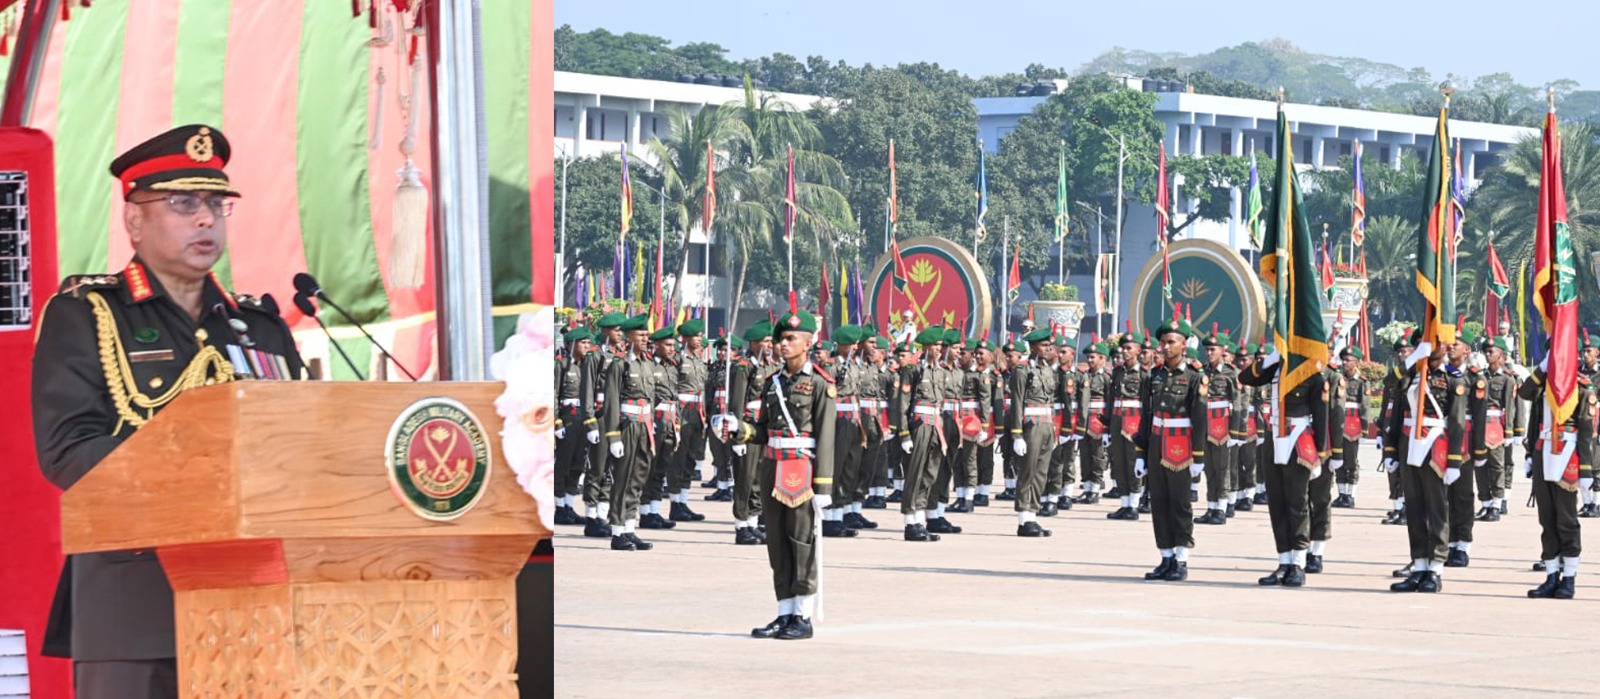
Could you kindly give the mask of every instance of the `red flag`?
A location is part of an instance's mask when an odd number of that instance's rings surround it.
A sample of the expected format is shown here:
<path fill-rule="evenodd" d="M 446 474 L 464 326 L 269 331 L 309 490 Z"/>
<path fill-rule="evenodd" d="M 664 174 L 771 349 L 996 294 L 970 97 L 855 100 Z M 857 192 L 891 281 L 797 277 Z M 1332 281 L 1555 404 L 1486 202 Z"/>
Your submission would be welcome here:
<path fill-rule="evenodd" d="M 821 264 L 821 277 L 818 303 L 819 313 L 820 337 L 827 340 L 828 332 L 827 328 L 829 324 L 827 320 L 826 305 L 831 292 L 830 286 L 827 273 L 827 264 Z"/>
<path fill-rule="evenodd" d="M 897 194 L 897 176 L 896 174 L 894 142 L 892 138 L 889 143 L 889 161 L 890 185 L 889 208 L 889 217 L 891 224 L 896 223 L 898 219 Z"/>
<path fill-rule="evenodd" d="M 1155 205 L 1158 221 L 1157 231 L 1158 243 L 1162 251 L 1163 277 L 1163 295 L 1167 302 L 1171 302 L 1172 298 L 1168 244 L 1168 228 L 1170 224 L 1170 207 L 1166 173 L 1164 141 L 1159 145 L 1157 198 Z"/>
<path fill-rule="evenodd" d="M 1010 300 L 1015 301 L 1018 297 L 1021 284 L 1020 265 L 1020 244 L 1016 248 L 1008 278 L 1007 287 L 1007 293 Z"/>
<path fill-rule="evenodd" d="M 1543 161 L 1536 227 L 1535 252 L 1535 301 L 1548 337 L 1546 402 L 1554 418 L 1544 424 L 1560 424 L 1569 419 L 1577 406 L 1578 343 L 1577 339 L 1578 317 L 1576 269 L 1576 252 L 1568 224 L 1561 164 L 1560 141 L 1553 106 L 1546 119 L 1543 135 Z"/>
<path fill-rule="evenodd" d="M 1321 283 L 1330 300 L 1333 296 L 1334 282 L 1335 282 L 1332 263 L 1327 248 L 1326 241 L 1322 243 L 1321 266 Z"/>
<path fill-rule="evenodd" d="M 660 329 L 672 320 L 667 316 L 668 311 L 663 308 L 662 297 L 663 252 L 662 247 L 658 245 L 657 249 L 655 269 L 655 278 L 657 289 L 651 304 L 650 315 L 652 329 Z"/>
<path fill-rule="evenodd" d="M 894 286 L 898 290 L 904 290 L 909 281 L 909 273 L 904 260 L 901 255 L 899 250 L 897 241 L 891 241 L 890 245 L 890 249 L 892 257 L 892 277 Z"/>
<path fill-rule="evenodd" d="M 792 244 L 793 229 L 796 221 L 797 207 L 794 155 L 791 145 L 787 152 L 787 175 L 785 197 L 784 239 L 786 243 Z"/>

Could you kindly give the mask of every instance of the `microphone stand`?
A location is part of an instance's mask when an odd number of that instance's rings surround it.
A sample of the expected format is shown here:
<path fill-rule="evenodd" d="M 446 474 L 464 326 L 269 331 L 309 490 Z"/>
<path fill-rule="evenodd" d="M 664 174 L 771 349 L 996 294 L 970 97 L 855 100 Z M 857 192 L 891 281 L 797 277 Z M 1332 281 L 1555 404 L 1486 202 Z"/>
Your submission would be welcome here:
<path fill-rule="evenodd" d="M 417 377 L 411 372 L 370 335 L 361 323 L 357 321 L 344 309 L 330 298 L 320 289 L 320 288 L 315 291 L 315 296 L 321 301 L 332 307 L 346 320 L 352 325 L 388 360 L 392 362 L 412 381 L 418 381 Z"/>

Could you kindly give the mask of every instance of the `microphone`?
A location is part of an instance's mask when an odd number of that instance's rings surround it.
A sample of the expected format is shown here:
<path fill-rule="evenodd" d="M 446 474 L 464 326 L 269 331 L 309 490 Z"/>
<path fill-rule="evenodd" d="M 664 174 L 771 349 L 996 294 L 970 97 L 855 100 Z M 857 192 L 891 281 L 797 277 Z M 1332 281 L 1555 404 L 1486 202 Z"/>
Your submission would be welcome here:
<path fill-rule="evenodd" d="M 365 377 L 333 337 L 325 324 L 321 321 L 317 310 L 303 291 L 294 295 L 293 302 L 295 307 L 305 315 L 315 320 L 328 338 L 329 343 L 339 355 L 350 370 L 357 376 L 358 380 L 365 381 Z"/>
<path fill-rule="evenodd" d="M 299 295 L 316 298 L 332 307 L 348 322 L 361 332 L 364 337 L 388 360 L 392 362 L 412 381 L 417 381 L 417 377 L 401 363 L 370 335 L 360 322 L 328 296 L 313 277 L 309 273 L 302 272 L 294 275 L 293 284 Z"/>

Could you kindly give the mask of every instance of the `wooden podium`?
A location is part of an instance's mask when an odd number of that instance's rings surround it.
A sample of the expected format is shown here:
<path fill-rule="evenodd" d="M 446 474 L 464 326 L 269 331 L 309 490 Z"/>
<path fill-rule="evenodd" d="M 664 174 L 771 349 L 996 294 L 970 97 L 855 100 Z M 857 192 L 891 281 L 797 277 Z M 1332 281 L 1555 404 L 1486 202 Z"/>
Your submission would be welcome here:
<path fill-rule="evenodd" d="M 551 536 L 539 523 L 534 500 L 521 490 L 499 450 L 502 421 L 493 408 L 501 383 L 238 382 L 193 390 L 179 397 L 62 496 L 63 547 L 69 553 L 155 548 L 175 592 L 176 640 L 180 685 L 183 697 L 516 697 L 517 615 L 513 581 L 539 539 Z M 449 398 L 477 418 L 489 447 L 487 475 L 471 508 L 446 521 L 408 505 L 390 471 L 389 442 L 418 400 Z M 464 459 L 439 459 L 438 467 L 469 466 Z M 429 430 L 443 444 L 449 427 Z M 423 424 L 426 412 L 405 423 Z"/>

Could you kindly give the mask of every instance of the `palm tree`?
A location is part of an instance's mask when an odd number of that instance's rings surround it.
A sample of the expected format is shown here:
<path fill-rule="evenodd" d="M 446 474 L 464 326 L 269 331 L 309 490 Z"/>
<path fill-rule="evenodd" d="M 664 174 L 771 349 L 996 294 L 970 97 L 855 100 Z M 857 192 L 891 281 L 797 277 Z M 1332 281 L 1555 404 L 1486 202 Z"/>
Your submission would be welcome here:
<path fill-rule="evenodd" d="M 854 225 L 849 203 L 844 193 L 847 183 L 842 166 L 833 157 L 806 148 L 820 139 L 820 133 L 807 116 L 769 94 L 757 93 L 747 78 L 743 100 L 727 104 L 720 111 L 729 115 L 733 135 L 728 144 L 728 167 L 720 173 L 734 194 L 726 208 L 719 202 L 719 214 L 728 224 L 719 228 L 738 244 L 738 270 L 729 324 L 736 327 L 751 260 L 758 255 L 782 256 L 782 233 L 787 212 L 786 194 L 788 148 L 794 147 L 796 194 L 794 238 L 797 244 L 803 240 L 815 245 L 816 257 L 824 264 L 838 233 Z"/>
<path fill-rule="evenodd" d="M 708 142 L 714 151 L 723 150 L 740 135 L 740 127 L 723 110 L 703 109 L 697 112 L 674 110 L 668 112 L 669 135 L 667 139 L 654 138 L 646 146 L 655 159 L 662 179 L 664 193 L 669 200 L 667 214 L 680 234 L 682 242 L 677 278 L 680 282 L 674 285 L 669 308 L 677 309 L 687 269 L 689 249 L 688 234 L 702 219 L 708 161 L 706 152 Z M 719 210 L 723 208 L 719 199 Z"/>
<path fill-rule="evenodd" d="M 1417 248 L 1417 232 L 1414 224 L 1396 216 L 1377 216 L 1367 220 L 1363 248 L 1368 256 L 1369 300 L 1374 314 L 1385 313 L 1391 318 L 1406 319 L 1415 317 L 1417 298 L 1415 253 Z"/>
<path fill-rule="evenodd" d="M 1505 155 L 1500 164 L 1489 171 L 1474 196 L 1472 209 L 1486 215 L 1488 228 L 1494 231 L 1496 248 L 1509 271 L 1532 259 L 1543 154 L 1541 138 L 1535 136 L 1521 141 Z M 1600 288 L 1597 284 L 1591 254 L 1600 250 L 1600 186 L 1600 130 L 1588 124 L 1567 124 L 1560 127 L 1563 173 L 1569 226 L 1577 253 L 1580 298 L 1596 298 Z M 1580 304 L 1584 317 L 1592 319 L 1598 314 L 1593 306 Z"/>

